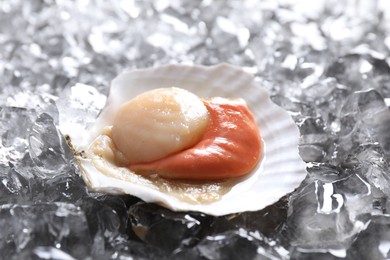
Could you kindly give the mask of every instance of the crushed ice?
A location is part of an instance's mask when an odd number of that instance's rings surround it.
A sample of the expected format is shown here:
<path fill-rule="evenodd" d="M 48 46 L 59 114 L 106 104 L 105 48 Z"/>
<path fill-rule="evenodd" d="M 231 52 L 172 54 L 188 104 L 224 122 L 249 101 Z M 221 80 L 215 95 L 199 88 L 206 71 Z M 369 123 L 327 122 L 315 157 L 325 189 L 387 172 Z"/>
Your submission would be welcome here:
<path fill-rule="evenodd" d="M 108 4 L 99 0 L 56 1 L 52 0 L 0 1 L 0 230 L 0 250 L 4 258 L 63 259 L 132 259 L 182 258 L 193 259 L 225 259 L 238 257 L 246 259 L 309 259 L 322 257 L 336 259 L 387 259 L 390 255 L 389 238 L 390 224 L 389 212 L 390 180 L 389 174 L 390 130 L 390 6 L 385 0 L 363 1 L 206 1 L 119 1 Z M 177 213 L 125 196 L 108 196 L 88 192 L 75 166 L 71 153 L 57 127 L 73 127 L 81 129 L 91 122 L 104 104 L 110 80 L 124 69 L 154 66 L 167 63 L 214 64 L 221 62 L 236 64 L 256 75 L 256 80 L 270 91 L 275 102 L 290 112 L 301 131 L 300 154 L 308 166 L 308 177 L 294 193 L 261 211 L 238 214 L 217 218 L 197 213 Z"/>

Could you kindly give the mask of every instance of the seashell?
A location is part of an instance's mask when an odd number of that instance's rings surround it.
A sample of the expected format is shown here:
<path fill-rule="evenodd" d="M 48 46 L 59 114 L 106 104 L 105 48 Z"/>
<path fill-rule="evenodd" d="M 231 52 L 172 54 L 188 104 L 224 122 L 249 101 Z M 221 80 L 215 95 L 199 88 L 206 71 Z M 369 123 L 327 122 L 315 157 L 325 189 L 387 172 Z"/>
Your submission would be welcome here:
<path fill-rule="evenodd" d="M 268 92 L 263 88 L 257 85 L 252 75 L 245 72 L 240 68 L 225 64 L 214 66 L 167 65 L 155 68 L 127 71 L 119 75 L 113 80 L 107 101 L 95 123 L 82 134 L 69 132 L 63 133 L 70 136 L 72 145 L 84 179 L 89 188 L 95 191 L 113 194 L 129 194 L 140 198 L 145 201 L 159 204 L 176 211 L 196 211 L 217 216 L 246 211 L 254 211 L 262 209 L 278 201 L 281 197 L 294 190 L 306 176 L 305 164 L 300 157 L 298 151 L 299 130 L 289 114 L 270 100 Z M 105 161 L 101 158 L 88 152 L 91 148 L 91 144 L 98 143 L 110 147 L 110 141 L 101 137 L 107 126 L 111 126 L 116 112 L 120 106 L 129 100 L 142 93 L 153 89 L 175 87 L 184 88 L 202 98 L 220 97 L 231 98 L 243 98 L 256 119 L 264 144 L 263 159 L 251 174 L 244 178 L 218 183 L 205 184 L 199 183 L 186 183 L 178 188 L 174 184 L 157 179 L 140 176 L 123 167 Z M 176 193 L 185 192 L 194 189 L 198 198 L 205 196 L 206 200 L 193 200 L 189 197 L 182 198 Z M 213 196 L 213 189 L 228 186 L 221 196 L 213 200 L 207 200 L 207 196 Z"/>

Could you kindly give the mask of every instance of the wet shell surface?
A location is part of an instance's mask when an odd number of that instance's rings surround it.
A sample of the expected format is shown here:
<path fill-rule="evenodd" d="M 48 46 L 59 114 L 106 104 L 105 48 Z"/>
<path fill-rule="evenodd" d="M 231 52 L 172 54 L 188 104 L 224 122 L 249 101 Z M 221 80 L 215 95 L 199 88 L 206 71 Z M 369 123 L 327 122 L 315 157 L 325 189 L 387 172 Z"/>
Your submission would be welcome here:
<path fill-rule="evenodd" d="M 240 68 L 225 64 L 214 66 L 169 65 L 155 68 L 127 71 L 121 74 L 113 80 L 107 102 L 93 126 L 86 129 L 84 133 L 76 132 L 66 132 L 69 136 L 84 179 L 90 189 L 100 192 L 115 194 L 129 194 L 140 198 L 145 201 L 159 204 L 176 211 L 197 211 L 217 216 L 238 212 L 259 210 L 274 203 L 282 197 L 296 188 L 306 176 L 305 165 L 298 153 L 298 147 L 299 131 L 289 114 L 270 100 L 268 92 L 256 84 L 252 76 Z M 255 118 L 264 144 L 263 159 L 249 176 L 229 183 L 229 188 L 219 199 L 206 203 L 184 200 L 172 195 L 164 183 L 157 184 L 150 178 L 145 178 L 132 172 L 125 167 L 113 165 L 88 153 L 92 143 L 104 143 L 109 141 L 100 137 L 106 128 L 113 124 L 115 114 L 121 105 L 140 94 L 153 89 L 176 87 L 188 90 L 201 98 L 221 97 L 228 98 L 240 98 L 244 99 Z M 208 185 L 202 192 L 206 194 L 213 189 L 213 185 Z"/>

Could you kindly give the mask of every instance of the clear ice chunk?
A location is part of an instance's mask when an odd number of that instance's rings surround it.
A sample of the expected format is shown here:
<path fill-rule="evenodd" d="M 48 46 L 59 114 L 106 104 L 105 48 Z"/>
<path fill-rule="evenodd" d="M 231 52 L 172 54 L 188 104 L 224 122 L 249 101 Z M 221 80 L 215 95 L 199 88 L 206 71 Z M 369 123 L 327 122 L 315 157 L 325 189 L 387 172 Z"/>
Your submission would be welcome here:
<path fill-rule="evenodd" d="M 275 242 L 269 239 L 258 232 L 252 232 L 242 229 L 235 231 L 231 231 L 212 236 L 208 236 L 201 241 L 195 247 L 190 250 L 184 251 L 177 254 L 175 259 L 206 259 L 210 260 L 215 259 L 273 259 L 289 259 L 289 252 L 284 248 Z"/>
<path fill-rule="evenodd" d="M 37 252 L 36 246 L 45 246 L 60 249 L 75 258 L 84 257 L 89 252 L 91 245 L 91 241 L 88 235 L 88 227 L 84 213 L 77 207 L 71 204 L 63 203 L 54 203 L 52 204 L 40 204 L 28 206 L 11 205 L 7 204 L 0 206 L 0 213 L 1 217 L 0 225 L 2 231 L 0 237 L 0 248 L 2 253 L 2 257 L 11 258 L 16 253 L 20 253 L 30 257 Z"/>
<path fill-rule="evenodd" d="M 325 182 L 320 180 L 316 180 L 312 183 L 301 186 L 297 193 L 292 196 L 292 210 L 287 220 L 288 229 L 286 231 L 291 240 L 291 244 L 298 250 L 310 252 L 330 252 L 333 250 L 344 250 L 353 240 L 355 235 L 359 233 L 363 228 L 367 221 L 366 214 L 372 213 L 372 204 L 374 199 L 371 192 L 370 185 L 359 176 L 351 175 L 332 182 Z M 350 193 L 338 187 L 354 185 L 355 190 Z M 356 215 L 358 211 L 360 215 Z"/>
<path fill-rule="evenodd" d="M 70 163 L 72 159 L 72 154 L 64 139 L 55 126 L 53 118 L 44 112 L 36 119 L 35 123 L 31 126 L 28 137 L 29 147 L 29 154 L 36 166 L 42 174 L 40 177 L 48 177 L 57 176 L 65 173 L 71 169 Z"/>
<path fill-rule="evenodd" d="M 347 259 L 388 259 L 390 256 L 390 234 L 389 230 L 390 226 L 390 221 L 389 216 L 373 216 L 372 219 L 365 229 L 356 238 L 354 242 L 351 246 L 347 253 Z"/>
<path fill-rule="evenodd" d="M 1 107 L 0 113 L 1 149 L 2 147 L 1 160 L 2 164 L 7 165 L 9 162 L 14 163 L 20 160 L 24 155 L 26 151 L 27 143 L 27 129 L 30 127 L 35 116 L 35 112 L 24 108 L 8 107 Z"/>
<path fill-rule="evenodd" d="M 129 214 L 131 221 L 132 230 L 138 237 L 140 239 L 148 244 L 153 245 L 168 252 L 172 252 L 181 248 L 190 246 L 195 244 L 199 239 L 204 237 L 207 231 L 202 226 L 208 225 L 212 219 L 212 218 L 202 214 L 198 214 L 176 213 L 158 206 L 141 203 L 142 204 L 136 204 L 129 209 Z"/>
<path fill-rule="evenodd" d="M 321 118 L 312 118 L 308 117 L 299 123 L 300 132 L 301 134 L 299 148 L 300 155 L 304 161 L 309 162 L 318 162 L 322 161 L 330 147 L 331 141 L 328 135 L 325 131 L 324 123 L 322 122 Z"/>

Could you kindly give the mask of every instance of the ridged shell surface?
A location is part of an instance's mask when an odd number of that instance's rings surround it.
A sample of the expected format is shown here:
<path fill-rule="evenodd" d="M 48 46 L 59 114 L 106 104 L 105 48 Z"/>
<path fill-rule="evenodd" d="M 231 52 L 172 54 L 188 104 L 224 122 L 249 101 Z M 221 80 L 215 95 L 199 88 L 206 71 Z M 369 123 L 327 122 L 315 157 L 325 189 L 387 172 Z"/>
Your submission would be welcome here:
<path fill-rule="evenodd" d="M 157 203 L 173 210 L 182 211 L 198 211 L 216 216 L 239 212 L 259 210 L 274 203 L 287 193 L 291 192 L 299 185 L 306 175 L 305 165 L 298 153 L 298 147 L 299 131 L 289 114 L 270 100 L 268 92 L 256 84 L 253 77 L 240 68 L 225 64 L 214 66 L 169 65 L 155 68 L 129 71 L 123 73 L 113 80 L 107 102 L 93 126 L 86 130 L 86 134 L 81 137 L 77 134 L 68 133 L 72 139 L 72 143 L 77 151 L 84 149 L 99 135 L 104 127 L 112 125 L 115 113 L 122 104 L 142 93 L 156 88 L 177 87 L 185 89 L 195 94 L 201 98 L 222 97 L 229 98 L 243 98 L 254 115 L 258 125 L 265 146 L 263 159 L 261 163 L 249 177 L 238 183 L 218 201 L 207 204 L 193 204 L 184 202 L 159 190 L 151 188 L 136 180 L 132 181 L 114 178 L 101 173 L 91 162 L 88 158 L 78 158 L 84 179 L 90 188 L 97 191 L 115 194 L 130 194 L 149 202 Z"/>

